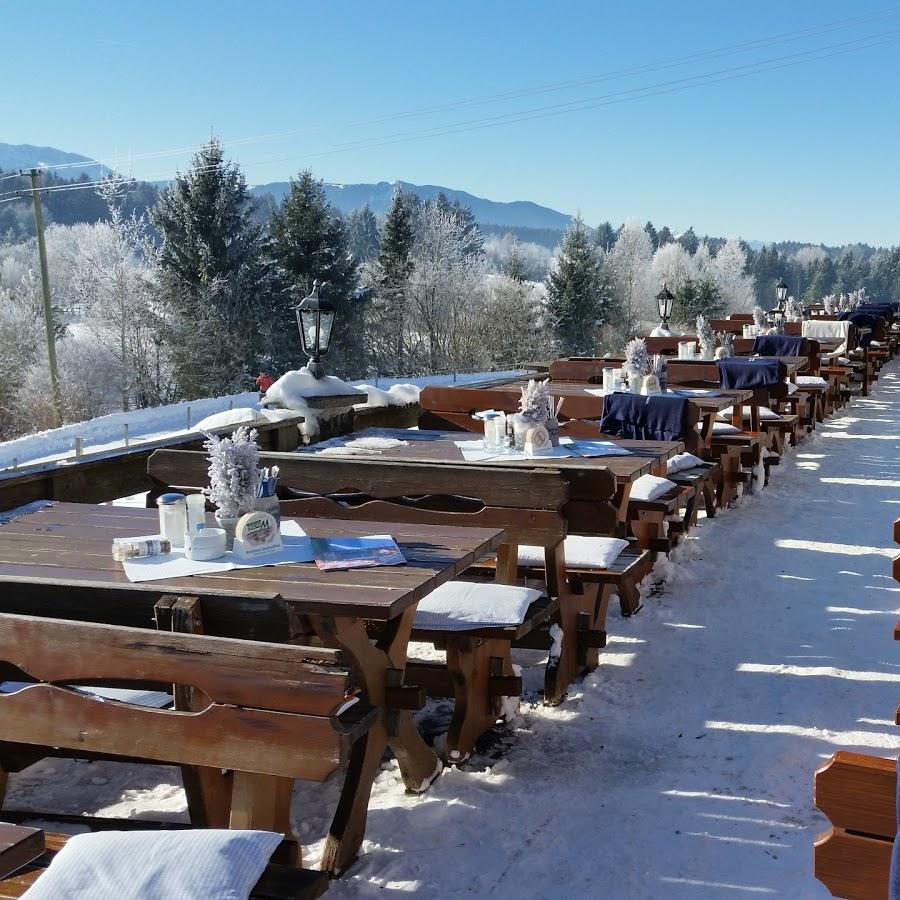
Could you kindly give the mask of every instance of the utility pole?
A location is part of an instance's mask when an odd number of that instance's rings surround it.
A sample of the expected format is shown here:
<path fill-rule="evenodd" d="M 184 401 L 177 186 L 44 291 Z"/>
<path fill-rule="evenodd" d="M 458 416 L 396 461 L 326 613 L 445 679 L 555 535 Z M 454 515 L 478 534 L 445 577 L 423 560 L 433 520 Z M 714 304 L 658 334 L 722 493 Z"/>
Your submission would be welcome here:
<path fill-rule="evenodd" d="M 41 276 L 43 304 L 46 332 L 49 370 L 50 374 L 53 404 L 57 428 L 62 425 L 62 407 L 57 362 L 53 317 L 49 281 L 49 273 L 44 235 L 44 229 L 38 185 L 38 170 L 32 167 L 30 174 Z"/>

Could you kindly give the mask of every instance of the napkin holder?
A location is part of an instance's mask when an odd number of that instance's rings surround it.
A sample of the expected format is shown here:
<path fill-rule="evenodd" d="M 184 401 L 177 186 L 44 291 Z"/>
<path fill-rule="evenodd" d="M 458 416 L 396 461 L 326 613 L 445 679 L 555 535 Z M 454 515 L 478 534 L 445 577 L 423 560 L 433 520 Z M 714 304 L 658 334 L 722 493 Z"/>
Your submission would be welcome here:
<path fill-rule="evenodd" d="M 282 549 L 282 540 L 278 524 L 272 515 L 264 511 L 256 510 L 241 517 L 236 526 L 233 551 L 237 561 L 251 561 Z"/>
<path fill-rule="evenodd" d="M 525 436 L 524 451 L 525 455 L 530 457 L 540 455 L 542 451 L 546 451 L 552 449 L 553 445 L 548 429 L 543 425 L 535 425 L 527 429 Z"/>

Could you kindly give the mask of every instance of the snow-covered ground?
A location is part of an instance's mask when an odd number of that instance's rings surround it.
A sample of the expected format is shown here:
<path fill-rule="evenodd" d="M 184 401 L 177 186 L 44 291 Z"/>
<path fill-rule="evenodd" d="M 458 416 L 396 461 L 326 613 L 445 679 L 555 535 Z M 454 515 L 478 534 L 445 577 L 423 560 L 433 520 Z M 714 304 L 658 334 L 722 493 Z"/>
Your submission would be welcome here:
<path fill-rule="evenodd" d="M 900 586 L 891 579 L 891 521 L 900 514 L 900 364 L 883 371 L 875 393 L 827 422 L 773 471 L 773 486 L 698 528 L 669 561 L 660 564 L 641 613 L 628 621 L 611 612 L 610 641 L 599 668 L 559 708 L 544 708 L 531 693 L 513 724 L 498 731 L 465 768 L 447 770 L 424 796 L 406 796 L 395 762 L 387 762 L 374 787 L 363 854 L 331 891 L 331 897 L 384 897 L 387 892 L 437 898 L 471 895 L 519 898 L 599 897 L 628 898 L 828 897 L 812 874 L 812 842 L 826 824 L 811 802 L 813 770 L 838 747 L 894 756 L 900 748 L 900 733 L 891 720 L 900 695 L 900 646 L 892 642 L 892 628 L 900 613 Z M 175 770 L 52 761 L 10 777 L 9 806 L 146 817 L 185 813 Z M 293 810 L 298 830 L 315 860 L 338 784 L 298 786 Z M 536 689 L 541 679 L 537 653 L 524 656 L 526 686 Z M 433 705 L 423 723 L 431 727 L 446 711 Z"/>
<path fill-rule="evenodd" d="M 0 443 L 0 470 L 33 463 L 63 460 L 73 458 L 75 437 L 83 438 L 83 453 L 88 454 L 121 449 L 124 445 L 124 429 L 127 424 L 130 443 L 151 442 L 191 433 L 201 419 L 233 409 L 258 406 L 258 393 L 254 391 L 221 397 L 179 402 L 158 407 L 116 413 Z M 409 384 L 420 388 L 430 384 L 461 384 L 491 378 L 507 378 L 522 374 L 521 370 L 505 372 L 423 376 L 415 378 L 399 378 L 353 381 L 350 385 L 370 387 L 369 405 L 382 406 L 390 401 L 386 392 L 390 387 Z"/>

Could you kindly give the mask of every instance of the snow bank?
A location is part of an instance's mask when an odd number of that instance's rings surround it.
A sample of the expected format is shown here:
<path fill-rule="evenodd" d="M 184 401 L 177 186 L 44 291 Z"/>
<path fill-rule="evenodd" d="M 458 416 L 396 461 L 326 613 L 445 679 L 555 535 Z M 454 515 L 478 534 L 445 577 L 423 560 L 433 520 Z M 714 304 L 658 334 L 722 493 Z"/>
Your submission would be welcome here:
<path fill-rule="evenodd" d="M 181 402 L 162 406 L 117 413 L 25 436 L 0 444 L 0 469 L 11 467 L 15 458 L 20 466 L 28 462 L 44 462 L 72 457 L 75 437 L 84 438 L 84 453 L 94 453 L 123 447 L 125 425 L 127 425 L 130 440 L 154 440 L 195 430 L 198 421 L 215 413 L 226 411 L 231 407 L 244 407 L 255 406 L 258 399 L 257 392 L 247 392 L 234 395 Z M 188 429 L 188 413 L 190 409 L 191 425 Z"/>
<path fill-rule="evenodd" d="M 415 385 L 407 383 L 393 385 L 387 391 L 364 383 L 358 386 L 367 393 L 367 402 L 355 406 L 360 407 L 375 407 L 402 406 L 418 402 L 421 389 Z"/>
<path fill-rule="evenodd" d="M 301 369 L 289 371 L 279 378 L 268 390 L 262 400 L 263 403 L 277 403 L 286 408 L 304 412 L 308 409 L 307 398 L 324 397 L 364 393 L 360 389 L 334 376 L 326 375 L 318 379 L 311 375 L 306 367 Z"/>
<path fill-rule="evenodd" d="M 325 418 L 327 414 L 311 411 L 300 405 L 301 390 L 312 396 L 357 392 L 368 399 L 357 405 L 385 406 L 394 404 L 403 405 L 417 401 L 420 388 L 430 384 L 463 384 L 493 378 L 510 378 L 525 374 L 522 370 L 502 372 L 378 379 L 374 386 L 358 382 L 347 383 L 330 375 L 317 381 L 302 369 L 288 374 L 304 376 L 289 380 L 282 388 L 287 399 L 296 403 L 287 413 L 260 409 L 257 392 L 247 392 L 223 397 L 195 400 L 113 414 L 22 437 L 0 444 L 0 470 L 12 467 L 14 460 L 21 466 L 31 463 L 58 461 L 73 457 L 75 437 L 83 438 L 85 454 L 123 448 L 124 430 L 127 424 L 130 442 L 152 441 L 194 432 L 201 426 L 205 429 L 252 423 L 260 424 L 265 420 L 251 418 L 251 413 L 273 422 L 273 416 L 303 413 L 308 419 L 305 429 L 310 435 L 318 432 L 318 417 Z M 283 376 L 270 390 L 268 396 L 272 398 L 272 390 L 288 376 Z M 209 422 L 210 417 L 221 413 L 222 417 Z M 191 427 L 187 427 L 189 410 Z"/>

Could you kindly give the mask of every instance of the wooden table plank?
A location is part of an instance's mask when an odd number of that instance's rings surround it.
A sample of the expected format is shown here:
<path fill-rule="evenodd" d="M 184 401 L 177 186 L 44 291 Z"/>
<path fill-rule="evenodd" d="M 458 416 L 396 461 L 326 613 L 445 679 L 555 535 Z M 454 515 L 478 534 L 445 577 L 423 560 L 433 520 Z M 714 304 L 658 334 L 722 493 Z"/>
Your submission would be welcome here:
<path fill-rule="evenodd" d="M 215 594 L 220 597 L 281 599 L 297 613 L 350 615 L 383 620 L 392 618 L 499 546 L 503 532 L 492 529 L 375 523 L 325 519 L 297 520 L 310 536 L 360 536 L 383 533 L 392 534 L 409 563 L 404 566 L 322 571 L 313 562 L 243 569 L 228 572 L 132 584 L 112 557 L 110 551 L 112 537 L 154 533 L 158 522 L 156 510 L 69 504 L 56 505 L 18 518 L 0 528 L 0 581 L 6 591 L 16 586 L 103 588 L 129 593 L 135 592 Z"/>
<path fill-rule="evenodd" d="M 668 458 L 684 450 L 684 442 L 651 442 L 626 440 L 603 435 L 597 428 L 596 439 L 610 440 L 633 452 L 631 456 L 583 457 L 560 457 L 511 459 L 501 456 L 471 464 L 483 466 L 526 467 L 546 467 L 564 470 L 589 470 L 606 469 L 614 475 L 618 484 L 629 483 L 665 463 Z M 409 436 L 409 432 L 403 429 L 369 429 L 348 435 L 343 440 L 378 436 L 409 440 L 408 445 L 380 450 L 377 459 L 430 463 L 466 464 L 462 452 L 455 442 L 477 439 L 472 432 L 435 430 L 417 433 L 433 436 L 427 440 L 418 440 Z M 302 453 L 315 458 L 315 446 Z M 565 436 L 568 429 L 564 422 L 561 433 Z M 578 434 L 584 440 L 583 427 Z"/>

